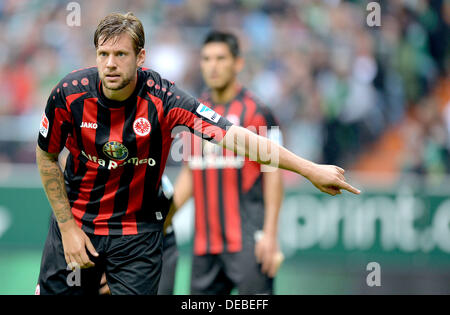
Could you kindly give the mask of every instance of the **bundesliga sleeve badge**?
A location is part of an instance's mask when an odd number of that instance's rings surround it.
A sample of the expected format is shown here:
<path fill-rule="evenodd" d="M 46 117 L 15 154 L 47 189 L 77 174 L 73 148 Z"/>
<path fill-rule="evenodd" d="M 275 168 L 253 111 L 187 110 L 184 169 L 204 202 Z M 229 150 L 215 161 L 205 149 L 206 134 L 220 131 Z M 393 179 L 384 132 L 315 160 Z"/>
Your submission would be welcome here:
<path fill-rule="evenodd" d="M 49 125 L 49 121 L 44 112 L 41 119 L 39 131 L 41 135 L 45 138 L 47 137 L 48 133 Z"/>
<path fill-rule="evenodd" d="M 215 111 L 201 103 L 196 110 L 198 114 L 216 123 L 218 122 L 221 116 L 215 112 Z"/>

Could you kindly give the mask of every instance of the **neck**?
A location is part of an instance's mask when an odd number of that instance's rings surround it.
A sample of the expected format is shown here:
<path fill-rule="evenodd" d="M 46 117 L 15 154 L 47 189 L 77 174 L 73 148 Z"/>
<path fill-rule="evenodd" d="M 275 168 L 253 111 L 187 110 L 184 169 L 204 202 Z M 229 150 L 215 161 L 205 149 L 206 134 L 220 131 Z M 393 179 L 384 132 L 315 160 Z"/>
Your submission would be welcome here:
<path fill-rule="evenodd" d="M 233 99 L 238 94 L 239 88 L 240 85 L 235 81 L 237 80 L 233 80 L 233 81 L 221 89 L 212 89 L 211 94 L 212 99 L 214 103 L 219 104 L 223 104 L 227 103 Z"/>
<path fill-rule="evenodd" d="M 106 98 L 107 98 L 114 101 L 123 101 L 129 98 L 133 93 L 136 87 L 137 83 L 137 74 L 136 74 L 129 84 L 123 88 L 119 90 L 113 90 L 106 88 L 104 84 L 102 84 L 102 90 Z"/>

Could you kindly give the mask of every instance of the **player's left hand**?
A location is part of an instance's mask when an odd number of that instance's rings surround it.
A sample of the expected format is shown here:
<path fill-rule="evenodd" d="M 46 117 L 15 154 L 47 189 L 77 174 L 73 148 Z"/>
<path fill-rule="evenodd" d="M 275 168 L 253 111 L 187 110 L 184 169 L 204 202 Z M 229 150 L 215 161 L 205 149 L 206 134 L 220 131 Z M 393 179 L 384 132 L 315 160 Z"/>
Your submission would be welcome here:
<path fill-rule="evenodd" d="M 100 288 L 99 293 L 101 295 L 111 295 L 110 289 L 108 285 L 106 279 L 106 277 L 105 273 L 103 273 L 100 284 Z"/>
<path fill-rule="evenodd" d="M 255 254 L 257 262 L 261 264 L 261 271 L 266 274 L 271 278 L 274 278 L 281 264 L 283 259 L 283 255 L 280 251 L 278 242 L 276 237 L 264 234 L 263 233 L 259 240 L 256 241 L 255 248 Z"/>

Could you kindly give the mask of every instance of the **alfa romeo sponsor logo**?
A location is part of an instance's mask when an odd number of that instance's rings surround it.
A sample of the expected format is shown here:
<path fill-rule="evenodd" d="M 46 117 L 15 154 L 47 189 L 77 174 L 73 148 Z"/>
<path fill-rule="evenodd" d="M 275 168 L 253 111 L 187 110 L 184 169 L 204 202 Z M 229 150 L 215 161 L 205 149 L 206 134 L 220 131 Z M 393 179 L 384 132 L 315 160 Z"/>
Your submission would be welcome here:
<path fill-rule="evenodd" d="M 141 136 L 145 136 L 149 134 L 151 130 L 151 125 L 149 121 L 147 119 L 143 118 L 139 118 L 137 119 L 136 119 L 133 125 L 134 132 L 138 135 Z"/>
<path fill-rule="evenodd" d="M 121 161 L 126 159 L 128 156 L 128 149 L 121 143 L 117 141 L 108 141 L 103 147 L 103 153 L 108 157 L 111 159 L 117 160 Z"/>

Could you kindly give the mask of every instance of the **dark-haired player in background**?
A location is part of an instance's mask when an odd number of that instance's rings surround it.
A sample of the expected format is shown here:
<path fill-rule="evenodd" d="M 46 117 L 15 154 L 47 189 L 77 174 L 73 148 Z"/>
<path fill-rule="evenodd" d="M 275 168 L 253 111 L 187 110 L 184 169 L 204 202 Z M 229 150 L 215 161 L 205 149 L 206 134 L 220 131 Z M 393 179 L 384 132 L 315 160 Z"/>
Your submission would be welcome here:
<path fill-rule="evenodd" d="M 283 187 L 280 169 L 268 169 L 264 172 L 261 165 L 248 159 L 244 159 L 227 150 L 222 151 L 220 147 L 204 142 L 200 145 L 201 139 L 192 137 L 189 142 L 192 146 L 189 164 L 184 166 L 176 183 L 174 199 L 176 209 L 180 208 L 193 194 L 195 203 L 195 227 L 194 250 L 191 278 L 191 294 L 229 294 L 235 286 L 241 294 L 273 294 L 273 279 L 282 260 L 277 239 L 277 230 L 278 218 L 283 196 Z M 244 87 L 238 82 L 237 77 L 244 65 L 244 60 L 240 55 L 238 39 L 233 34 L 215 31 L 206 36 L 201 52 L 201 67 L 204 80 L 210 90 L 202 96 L 201 101 L 234 124 L 248 128 L 281 144 L 281 135 L 275 118 L 270 109 L 262 104 Z M 173 212 L 167 217 L 170 223 Z"/>
<path fill-rule="evenodd" d="M 131 12 L 125 15 L 113 13 L 105 17 L 98 26 L 94 36 L 97 67 L 76 71 L 64 77 L 52 92 L 41 120 L 36 157 L 43 185 L 54 214 L 44 248 L 36 294 L 99 294 L 101 276 L 104 272 L 111 294 L 156 294 L 159 282 L 161 269 L 163 223 L 166 215 L 157 204 L 157 194 L 172 140 L 171 131 L 178 126 L 184 126 L 192 132 L 243 155 L 252 156 L 260 163 L 270 163 L 263 158 L 259 147 L 266 147 L 277 160 L 276 166 L 304 175 L 320 190 L 333 195 L 339 194 L 343 188 L 354 193 L 360 193 L 345 181 L 343 169 L 330 165 L 319 165 L 301 158 L 269 140 L 231 123 L 151 70 L 141 68 L 145 60 L 145 37 L 142 24 Z M 64 176 L 58 164 L 58 155 L 65 145 L 70 152 Z M 82 275 L 80 281 L 70 282 L 71 268 Z"/>

